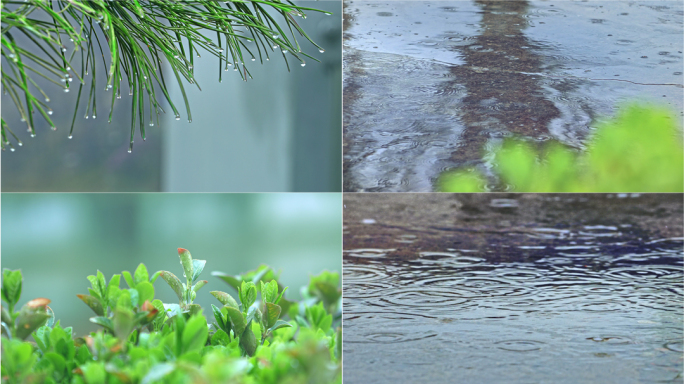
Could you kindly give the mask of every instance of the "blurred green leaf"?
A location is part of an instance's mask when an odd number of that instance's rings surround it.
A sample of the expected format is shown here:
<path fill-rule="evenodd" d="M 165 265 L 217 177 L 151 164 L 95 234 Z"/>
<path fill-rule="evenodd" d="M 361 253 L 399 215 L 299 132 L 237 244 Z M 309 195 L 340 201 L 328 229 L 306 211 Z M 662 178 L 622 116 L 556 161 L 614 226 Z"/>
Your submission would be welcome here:
<path fill-rule="evenodd" d="M 216 298 L 224 305 L 226 305 L 234 308 L 239 310 L 239 306 L 237 302 L 232 296 L 227 293 L 219 291 L 211 291 L 210 293 Z"/>
<path fill-rule="evenodd" d="M 105 315 L 104 314 L 104 310 L 100 301 L 96 298 L 89 295 L 78 294 L 77 297 L 83 301 L 85 303 L 94 311 L 96 315 L 101 316 Z"/>
<path fill-rule="evenodd" d="M 152 301 L 154 297 L 155 292 L 154 287 L 151 283 L 145 280 L 139 283 L 135 287 L 136 292 L 137 290 L 138 296 L 138 300 L 139 304 L 148 301 Z"/>
<path fill-rule="evenodd" d="M 136 287 L 137 287 L 137 285 L 143 282 L 148 282 L 149 278 L 148 272 L 146 266 L 142 263 L 141 262 L 135 271 L 133 277 L 133 281 Z"/>
<path fill-rule="evenodd" d="M 21 294 L 22 288 L 22 275 L 20 270 L 12 271 L 8 269 L 3 269 L 2 294 L 2 299 L 8 303 L 11 309 L 19 300 Z"/>
<path fill-rule="evenodd" d="M 167 271 L 160 271 L 159 276 L 161 276 L 174 291 L 181 301 L 183 297 L 184 288 L 183 290 L 183 285 L 179 279 L 172 273 Z"/>
<path fill-rule="evenodd" d="M 237 336 L 241 336 L 245 329 L 247 324 L 243 315 L 238 309 L 230 307 L 223 307 L 227 310 L 228 316 L 232 324 L 232 328 Z"/>
<path fill-rule="evenodd" d="M 206 260 L 194 260 L 193 258 L 192 262 L 193 268 L 193 272 L 191 282 L 195 282 L 199 277 L 205 266 L 206 262 Z"/>

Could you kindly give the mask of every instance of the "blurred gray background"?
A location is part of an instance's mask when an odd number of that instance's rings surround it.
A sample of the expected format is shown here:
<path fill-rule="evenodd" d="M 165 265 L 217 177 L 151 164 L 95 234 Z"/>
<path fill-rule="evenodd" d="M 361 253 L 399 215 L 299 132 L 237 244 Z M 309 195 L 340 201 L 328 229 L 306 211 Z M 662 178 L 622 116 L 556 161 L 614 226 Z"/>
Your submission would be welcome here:
<path fill-rule="evenodd" d="M 280 54 L 273 54 L 270 61 L 246 63 L 254 78 L 245 83 L 233 69 L 223 73 L 222 83 L 218 83 L 219 67 L 218 59 L 208 54 L 195 61 L 195 76 L 203 91 L 184 82 L 194 120 L 189 125 L 180 90 L 167 80 L 171 95 L 181 114 L 181 121 L 176 121 L 170 109 L 163 103 L 167 114 L 160 117 L 160 126 L 146 127 L 147 139 L 144 143 L 137 132 L 132 155 L 127 152 L 130 132 L 131 108 L 126 88 L 122 89 L 122 99 L 115 103 L 112 124 L 107 124 L 111 95 L 99 86 L 105 83 L 104 70 L 98 73 L 98 119 L 84 119 L 86 95 L 82 97 L 72 140 L 67 139 L 78 89 L 74 81 L 70 93 L 64 93 L 57 87 L 33 76 L 53 100 L 48 104 L 55 111 L 52 117 L 59 129 L 53 133 L 41 117 L 36 116 L 37 137 L 30 138 L 9 96 L 2 95 L 2 116 L 25 144 L 14 152 L 2 152 L 2 191 L 33 192 L 148 191 L 191 192 L 341 191 L 341 34 L 342 12 L 341 1 L 296 1 L 297 5 L 319 9 L 333 13 L 329 16 L 309 11 L 306 19 L 296 17 L 297 21 L 312 39 L 326 50 L 322 53 L 303 38 L 299 38 L 303 51 L 317 58 L 321 63 L 308 59 L 304 68 L 289 54 L 290 73 Z M 84 94 L 90 90 L 88 81 Z"/>
<path fill-rule="evenodd" d="M 3 193 L 2 198 L 2 268 L 22 269 L 24 282 L 20 305 L 33 298 L 46 297 L 53 301 L 50 305 L 64 326 L 71 326 L 80 335 L 98 328 L 87 319 L 95 315 L 75 294 L 87 294 L 90 284 L 86 276 L 102 271 L 107 279 L 126 270 L 132 273 L 142 261 L 151 273 L 164 269 L 182 277 L 182 271 L 176 248 L 187 248 L 195 258 L 208 260 L 201 278 L 210 281 L 199 293 L 195 302 L 206 308 L 218 303 L 208 292 L 218 290 L 236 294 L 226 283 L 211 275 L 211 271 L 220 271 L 235 275 L 255 268 L 263 263 L 281 271 L 281 282 L 290 287 L 285 296 L 290 299 L 300 299 L 299 288 L 308 283 L 309 277 L 325 269 L 341 272 L 342 193 L 262 194 L 21 194 Z M 161 278 L 155 284 L 155 297 L 170 304 L 179 301 L 172 290 Z M 122 277 L 121 287 L 127 287 Z"/>

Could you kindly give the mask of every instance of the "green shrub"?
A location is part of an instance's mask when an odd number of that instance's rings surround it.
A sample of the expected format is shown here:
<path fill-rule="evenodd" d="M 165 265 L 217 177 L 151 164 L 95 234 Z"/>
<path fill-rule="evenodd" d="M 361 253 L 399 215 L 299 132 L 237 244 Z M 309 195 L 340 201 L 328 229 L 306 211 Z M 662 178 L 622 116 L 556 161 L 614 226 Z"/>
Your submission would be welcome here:
<path fill-rule="evenodd" d="M 132 275 L 127 271 L 113 276 L 107 283 L 102 272 L 87 277 L 91 284 L 88 295 L 76 295 L 96 314 L 89 320 L 103 327 L 99 331 L 77 338 L 70 327 L 64 328 L 56 321 L 48 305 L 50 300 L 42 298 L 31 300 L 18 311 L 13 310 L 21 295 L 22 277 L 20 271 L 3 270 L 2 287 L 2 351 L 1 374 L 3 383 L 70 383 L 75 384 L 158 383 L 341 383 L 341 294 L 338 274 L 327 272 L 312 278 L 313 287 L 323 284 L 328 295 L 320 295 L 319 288 L 311 289 L 311 285 L 302 289 L 306 299 L 298 303 L 285 300 L 284 294 L 287 289 L 277 282 L 277 274 L 266 266 L 239 276 L 231 276 L 218 272 L 213 273 L 235 283 L 238 300 L 226 292 L 216 291 L 210 292 L 222 306 L 211 305 L 211 316 L 204 317 L 203 308 L 193 302 L 199 289 L 208 282 L 198 279 L 207 261 L 193 259 L 187 250 L 179 248 L 178 252 L 186 279 L 185 283 L 169 271 L 159 271 L 150 277 L 145 266 L 141 263 Z M 154 283 L 159 276 L 169 284 L 178 297 L 179 303 L 164 303 L 154 298 Z M 122 274 L 129 288 L 120 288 Z M 30 334 L 35 342 L 25 341 Z M 335 292 L 336 302 L 325 301 L 333 298 Z"/>
<path fill-rule="evenodd" d="M 579 153 L 558 143 L 551 143 L 539 155 L 533 146 L 524 141 L 513 139 L 505 141 L 496 153 L 494 169 L 503 183 L 510 185 L 518 192 L 682 192 L 684 188 L 684 153 L 682 148 L 681 135 L 676 126 L 676 118 L 667 110 L 652 106 L 629 105 L 621 110 L 614 119 L 597 125 L 595 134 L 589 142 L 585 153 Z M 467 169 L 447 172 L 440 177 L 438 189 L 445 192 L 479 192 L 485 190 L 486 178 L 476 170 Z"/>

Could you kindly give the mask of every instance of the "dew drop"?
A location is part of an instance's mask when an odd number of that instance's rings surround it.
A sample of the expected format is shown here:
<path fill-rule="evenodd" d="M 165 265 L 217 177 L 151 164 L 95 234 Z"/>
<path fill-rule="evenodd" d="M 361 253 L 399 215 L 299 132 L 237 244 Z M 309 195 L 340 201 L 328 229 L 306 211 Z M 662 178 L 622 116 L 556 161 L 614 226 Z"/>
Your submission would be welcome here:
<path fill-rule="evenodd" d="M 93 114 L 92 119 L 96 119 L 96 115 L 94 115 Z"/>
<path fill-rule="evenodd" d="M 132 150 L 130 149 L 128 149 L 128 153 L 132 153 Z"/>
<path fill-rule="evenodd" d="M 25 122 L 26 120 L 26 119 L 22 117 L 20 120 L 21 122 Z"/>
<path fill-rule="evenodd" d="M 307 64 L 303 62 L 301 64 L 302 68 L 303 67 Z"/>
<path fill-rule="evenodd" d="M 192 70 L 194 68 L 193 65 L 189 65 L 188 68 L 190 70 Z"/>
<path fill-rule="evenodd" d="M 255 61 L 256 60 L 253 56 L 253 58 L 251 58 L 251 61 Z"/>
<path fill-rule="evenodd" d="M 71 78 L 68 78 L 68 81 L 71 82 L 73 81 L 73 78 L 69 77 Z"/>
<path fill-rule="evenodd" d="M 176 115 L 175 119 L 178 120 L 180 120 L 180 115 Z"/>
<path fill-rule="evenodd" d="M 68 139 L 72 139 L 73 137 L 74 136 L 70 135 L 69 134 Z"/>
<path fill-rule="evenodd" d="M 328 12 L 327 12 L 323 13 L 327 16 L 329 16 L 333 14 Z"/>
<path fill-rule="evenodd" d="M 37 136 L 36 135 L 35 133 L 31 133 L 31 135 L 29 135 L 33 138 Z"/>
<path fill-rule="evenodd" d="M 62 83 L 66 82 L 66 79 L 65 78 L 61 78 L 60 81 L 60 82 L 64 82 Z"/>
<path fill-rule="evenodd" d="M 150 121 L 149 126 L 154 126 L 154 124 L 155 123 L 151 122 Z"/>
<path fill-rule="evenodd" d="M 284 55 L 285 54 L 288 53 L 288 50 L 287 49 L 282 51 Z"/>
<path fill-rule="evenodd" d="M 178 59 L 179 57 L 179 55 L 174 55 L 174 58 Z"/>
<path fill-rule="evenodd" d="M 55 126 L 53 126 L 52 125 L 51 130 L 56 131 L 57 129 L 57 127 Z"/>
<path fill-rule="evenodd" d="M 66 87 L 64 90 L 65 93 L 68 93 L 69 91 L 68 87 L 67 89 Z"/>
<path fill-rule="evenodd" d="M 188 123 L 192 123 L 192 120 L 190 119 L 189 118 Z"/>
<path fill-rule="evenodd" d="M 15 151 L 15 148 L 10 148 L 10 151 L 13 152 Z"/>
<path fill-rule="evenodd" d="M 113 87 L 113 85 L 109 84 L 111 85 L 107 85 L 108 90 L 109 89 L 112 89 Z"/>
<path fill-rule="evenodd" d="M 51 99 L 47 98 L 46 97 L 45 102 L 49 102 L 50 100 Z"/>
<path fill-rule="evenodd" d="M 278 39 L 279 37 L 279 35 L 273 35 L 273 37 L 272 35 L 273 39 Z"/>
<path fill-rule="evenodd" d="M 23 142 L 20 141 L 16 144 L 18 144 L 18 146 L 23 146 Z"/>
<path fill-rule="evenodd" d="M 53 110 L 49 110 L 47 111 L 48 115 L 52 115 L 53 114 Z"/>
<path fill-rule="evenodd" d="M 320 54 L 321 53 L 324 53 L 326 51 L 323 49 L 319 49 Z"/>
<path fill-rule="evenodd" d="M 89 116 L 87 115 L 85 115 L 85 119 L 89 119 Z"/>

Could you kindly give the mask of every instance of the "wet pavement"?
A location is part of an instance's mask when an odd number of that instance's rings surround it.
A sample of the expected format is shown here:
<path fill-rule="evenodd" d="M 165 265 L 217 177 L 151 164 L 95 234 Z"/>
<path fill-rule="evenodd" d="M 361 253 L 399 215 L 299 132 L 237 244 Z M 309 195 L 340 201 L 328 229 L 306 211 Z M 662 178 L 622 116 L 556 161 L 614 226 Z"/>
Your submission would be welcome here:
<path fill-rule="evenodd" d="M 646 383 L 683 381 L 683 296 L 684 292 L 682 195 L 537 195 L 369 194 L 344 196 L 344 383 L 472 382 L 511 383 Z"/>
<path fill-rule="evenodd" d="M 682 65 L 684 7 L 680 1 L 617 2 L 613 1 L 404 1 L 379 2 L 345 1 L 344 81 L 344 191 L 432 191 L 437 177 L 445 170 L 463 166 L 475 166 L 491 176 L 493 151 L 505 137 L 515 136 L 540 143 L 555 139 L 580 151 L 597 120 L 611 116 L 619 105 L 627 100 L 663 104 L 681 116 L 683 110 Z"/>

